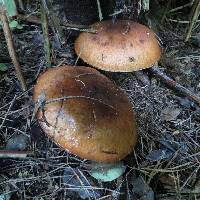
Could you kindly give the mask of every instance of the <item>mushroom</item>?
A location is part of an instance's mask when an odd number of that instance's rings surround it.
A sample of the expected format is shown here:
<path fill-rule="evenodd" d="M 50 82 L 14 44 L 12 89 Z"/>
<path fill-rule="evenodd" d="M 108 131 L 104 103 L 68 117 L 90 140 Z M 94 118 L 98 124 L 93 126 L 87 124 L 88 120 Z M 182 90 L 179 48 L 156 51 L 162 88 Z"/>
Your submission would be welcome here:
<path fill-rule="evenodd" d="M 135 71 L 134 75 L 142 82 L 146 85 L 150 84 L 148 78 L 143 75 L 142 69 L 149 68 L 148 71 L 158 78 L 170 88 L 185 96 L 196 103 L 198 105 L 200 105 L 200 98 L 191 91 L 181 85 L 175 81 L 170 77 L 161 71 L 156 65 L 159 60 L 161 56 L 161 48 L 154 32 L 147 27 L 141 24 L 134 22 L 130 20 L 119 20 L 114 23 L 110 20 L 95 23 L 91 27 L 96 33 L 81 33 L 75 42 L 75 50 L 78 56 L 78 57 L 82 58 L 85 62 L 97 68 L 105 71 L 118 72 L 131 72 Z"/>
<path fill-rule="evenodd" d="M 64 65 L 59 67 L 50 68 L 39 77 L 34 88 L 34 94 L 33 98 L 35 103 L 37 103 L 42 99 L 39 97 L 43 96 L 43 102 L 37 113 L 37 118 L 44 132 L 58 145 L 62 148 L 82 158 L 98 162 L 111 163 L 122 160 L 125 157 L 131 152 L 136 144 L 137 138 L 135 114 L 132 109 L 132 106 L 124 92 L 116 86 L 113 82 L 96 70 L 90 67 L 78 66 L 77 67 Z"/>
<path fill-rule="evenodd" d="M 157 61 L 160 59 L 161 53 L 161 49 L 158 41 L 155 34 L 147 27 L 141 24 L 134 22 L 130 20 L 119 20 L 114 23 L 110 20 L 99 22 L 92 25 L 91 28 L 95 30 L 97 34 L 91 33 L 81 33 L 75 42 L 75 50 L 78 56 L 84 60 L 87 63 L 95 67 L 105 71 L 120 72 L 129 72 L 136 71 L 150 67 Z"/>

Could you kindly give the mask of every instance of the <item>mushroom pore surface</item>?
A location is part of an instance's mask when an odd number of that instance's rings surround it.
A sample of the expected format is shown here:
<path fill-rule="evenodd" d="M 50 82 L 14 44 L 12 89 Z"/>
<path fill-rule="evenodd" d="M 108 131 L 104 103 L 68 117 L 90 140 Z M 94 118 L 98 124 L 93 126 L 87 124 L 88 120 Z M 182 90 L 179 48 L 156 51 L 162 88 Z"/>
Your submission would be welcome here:
<path fill-rule="evenodd" d="M 37 114 L 37 117 L 42 128 L 47 135 L 59 146 L 82 158 L 96 161 L 109 162 L 120 160 L 130 153 L 135 145 L 137 140 L 135 117 L 132 106 L 124 92 L 117 87 L 113 82 L 93 68 L 85 67 L 81 66 L 77 67 L 67 66 L 62 66 L 49 69 L 41 75 L 38 79 L 34 89 L 34 101 L 37 102 L 42 93 L 45 98 L 44 106 L 40 108 Z"/>
<path fill-rule="evenodd" d="M 114 23 L 110 20 L 98 22 L 91 26 L 97 33 L 81 33 L 75 42 L 75 50 L 78 56 L 84 60 L 87 63 L 93 66 L 102 70 L 108 71 L 119 72 L 126 72 L 137 71 L 146 68 L 150 67 L 154 64 L 160 59 L 161 53 L 161 49 L 158 41 L 155 34 L 147 27 L 141 24 L 134 22 L 130 20 L 119 20 Z"/>

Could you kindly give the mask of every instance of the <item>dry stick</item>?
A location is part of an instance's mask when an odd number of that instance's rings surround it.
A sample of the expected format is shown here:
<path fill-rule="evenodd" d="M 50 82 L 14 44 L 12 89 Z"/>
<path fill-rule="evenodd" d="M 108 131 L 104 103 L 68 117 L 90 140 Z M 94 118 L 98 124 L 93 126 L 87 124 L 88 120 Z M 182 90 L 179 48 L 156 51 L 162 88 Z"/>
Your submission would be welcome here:
<path fill-rule="evenodd" d="M 84 25 L 72 24 L 64 22 L 60 25 L 67 27 L 67 28 L 78 29 L 90 29 L 88 30 L 92 29 L 87 25 Z"/>
<path fill-rule="evenodd" d="M 186 20 L 182 21 L 184 20 L 178 20 L 170 19 L 170 18 L 166 20 L 169 21 L 183 24 L 188 24 L 192 22 L 189 21 L 184 21 Z M 198 22 L 200 22 L 200 20 L 195 21 Z"/>
<path fill-rule="evenodd" d="M 165 74 L 156 67 L 153 67 L 148 70 L 151 72 L 159 78 L 166 84 L 175 90 L 186 96 L 191 100 L 195 102 L 199 107 L 200 105 L 200 97 L 199 97 L 194 94 L 188 89 L 184 87 Z"/>
<path fill-rule="evenodd" d="M 50 44 L 49 35 L 49 31 L 48 26 L 49 28 L 48 18 L 45 6 L 45 2 L 42 0 L 41 3 L 41 15 L 42 27 L 44 39 L 44 47 L 45 51 L 46 63 L 47 67 L 50 67 L 51 65 L 51 51 Z"/>
<path fill-rule="evenodd" d="M 158 172 L 156 170 L 154 171 L 153 169 L 149 175 L 147 182 L 148 186 L 149 185 L 152 179 Z M 154 168 L 155 169 L 160 169 L 160 165 L 161 163 L 160 162 L 162 161 L 158 161 Z"/>
<path fill-rule="evenodd" d="M 182 9 L 186 7 L 192 6 L 193 5 L 193 1 L 191 1 L 191 2 L 186 4 L 182 6 L 177 7 L 168 11 L 168 13 L 171 13 Z"/>
<path fill-rule="evenodd" d="M 33 152 L 31 151 L 24 151 L 10 150 L 0 150 L 0 158 L 24 158 L 28 156 L 26 155 L 33 155 Z"/>
<path fill-rule="evenodd" d="M 71 23 L 64 22 L 59 25 L 66 27 L 69 30 L 82 31 L 87 32 L 96 33 L 96 30 L 93 29 L 87 25 L 69 24 Z M 28 16 L 20 14 L 18 14 L 17 17 L 18 19 L 33 23 L 41 25 L 41 20 L 36 16 L 31 16 L 33 15 Z M 50 26 L 52 26 L 52 24 L 53 23 L 49 22 Z"/>
<path fill-rule="evenodd" d="M 65 40 L 63 33 L 63 30 L 61 26 L 59 17 L 55 15 L 54 11 L 53 10 L 52 0 L 42 0 L 45 4 L 46 5 L 45 9 L 46 7 L 46 12 L 50 20 L 49 20 L 51 23 L 51 28 L 55 36 L 57 45 L 61 47 L 62 44 Z"/>
<path fill-rule="evenodd" d="M 97 0 L 98 11 L 99 15 L 99 19 L 101 22 L 103 18 L 101 8 L 100 2 L 101 1 Z"/>
<path fill-rule="evenodd" d="M 188 41 L 191 35 L 192 29 L 194 25 L 197 21 L 200 14 L 200 1 L 198 0 L 196 0 L 193 5 L 191 12 L 191 18 L 189 26 L 187 27 L 187 31 L 185 41 Z"/>
<path fill-rule="evenodd" d="M 2 22 L 2 25 L 4 33 L 8 48 L 9 54 L 12 60 L 13 64 L 15 68 L 17 77 L 21 84 L 23 90 L 24 92 L 27 88 L 24 78 L 22 74 L 21 68 L 18 60 L 14 46 L 12 35 L 9 25 L 6 13 L 6 11 L 0 4 L 0 18 Z"/>
<path fill-rule="evenodd" d="M 161 24 L 163 24 L 166 17 L 166 13 L 167 14 L 171 4 L 172 0 L 169 0 L 166 7 L 162 17 L 161 20 Z"/>
<path fill-rule="evenodd" d="M 81 28 L 71 27 L 67 25 L 66 26 L 64 22 L 63 25 L 64 27 L 65 25 L 66 29 L 71 30 L 83 32 L 93 33 L 97 33 L 97 31 L 91 28 L 85 27 L 87 28 L 82 28 L 86 26 L 82 26 L 80 25 Z M 78 24 L 77 26 L 79 26 Z"/>
<path fill-rule="evenodd" d="M 28 15 L 18 14 L 17 17 L 20 21 L 21 20 L 33 23 L 38 24 L 42 25 L 41 24 L 41 23 L 40 19 L 36 16 L 32 15 Z"/>
<path fill-rule="evenodd" d="M 20 99 L 21 97 L 26 95 L 26 93 L 27 95 L 29 91 L 33 89 L 33 87 L 30 88 L 21 94 L 17 97 L 16 96 L 16 100 Z M 0 106 L 0 111 L 4 109 L 4 108 L 8 106 L 13 102 L 11 101 L 5 104 L 1 107 Z"/>
<path fill-rule="evenodd" d="M 13 105 L 16 99 L 16 95 L 15 95 L 8 109 L 2 122 L 0 126 L 0 130 L 2 128 L 7 118 L 11 108 L 12 108 Z"/>

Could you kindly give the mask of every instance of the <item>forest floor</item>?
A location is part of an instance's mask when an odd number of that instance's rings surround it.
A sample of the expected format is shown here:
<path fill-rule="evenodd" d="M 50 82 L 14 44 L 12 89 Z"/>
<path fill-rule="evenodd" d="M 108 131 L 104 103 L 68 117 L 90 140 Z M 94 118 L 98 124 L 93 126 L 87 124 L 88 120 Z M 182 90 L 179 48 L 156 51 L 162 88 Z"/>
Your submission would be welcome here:
<path fill-rule="evenodd" d="M 24 23 L 23 29 L 13 31 L 14 40 L 17 53 L 28 87 L 27 92 L 22 92 L 10 59 L 2 31 L 0 31 L 0 63 L 6 63 L 7 68 L 4 72 L 0 72 L 0 150 L 11 149 L 17 149 L 29 151 L 27 156 L 23 158 L 0 158 L 0 199 L 102 199 L 127 199 L 132 200 L 136 199 L 151 200 L 155 194 L 156 199 L 168 200 L 179 199 L 185 200 L 192 199 L 200 199 L 200 127 L 200 108 L 186 97 L 182 96 L 169 88 L 158 79 L 151 75 L 148 70 L 143 71 L 151 81 L 147 85 L 138 80 L 133 73 L 104 73 L 109 77 L 127 94 L 137 115 L 137 120 L 139 139 L 134 152 L 125 159 L 126 171 L 123 176 L 110 183 L 104 183 L 98 182 L 89 175 L 85 166 L 88 162 L 62 150 L 47 138 L 39 127 L 36 120 L 31 121 L 34 107 L 32 99 L 33 88 L 39 74 L 45 70 L 45 61 L 42 31 L 39 25 Z M 162 30 L 159 36 L 162 41 L 164 50 L 162 59 L 159 63 L 159 68 L 175 80 L 200 97 L 200 57 L 199 46 L 189 42 L 184 42 L 185 24 L 168 23 Z M 74 39 L 69 33 L 65 34 L 67 39 L 60 49 L 57 45 L 52 32 L 50 36 L 53 49 L 53 63 L 55 67 L 61 63 L 73 65 L 77 59 L 74 50 Z M 78 60 L 79 65 L 84 64 Z"/>

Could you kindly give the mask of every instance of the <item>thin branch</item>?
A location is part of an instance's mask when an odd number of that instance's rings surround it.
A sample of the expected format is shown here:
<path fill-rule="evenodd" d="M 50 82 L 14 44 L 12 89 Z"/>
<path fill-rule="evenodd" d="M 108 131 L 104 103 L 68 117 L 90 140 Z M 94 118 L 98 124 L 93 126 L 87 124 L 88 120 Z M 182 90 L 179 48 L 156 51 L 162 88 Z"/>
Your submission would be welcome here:
<path fill-rule="evenodd" d="M 153 67 L 148 70 L 153 73 L 156 76 L 163 82 L 173 89 L 177 91 L 183 95 L 187 97 L 191 100 L 195 102 L 199 107 L 200 105 L 200 97 L 196 96 L 193 92 L 186 88 L 181 85 L 175 81 L 171 78 L 169 77 L 161 71 L 160 71 L 158 67 Z"/>
<path fill-rule="evenodd" d="M 191 35 L 193 27 L 197 21 L 200 14 L 200 2 L 199 0 L 195 0 L 195 3 L 194 1 L 193 6 L 191 12 L 191 18 L 190 23 L 187 28 L 187 31 L 185 41 L 188 41 Z"/>
<path fill-rule="evenodd" d="M 17 17 L 20 21 L 21 20 L 36 24 L 40 24 L 41 26 L 41 20 L 36 16 L 32 15 L 28 15 L 18 14 Z"/>
<path fill-rule="evenodd" d="M 170 7 L 172 0 L 169 0 L 167 3 L 167 5 L 164 11 L 163 15 L 161 19 L 161 24 L 163 24 L 166 18 L 166 16 Z"/>
<path fill-rule="evenodd" d="M 87 25 L 71 24 L 66 22 L 62 22 L 60 25 L 64 27 L 69 30 L 72 30 L 84 32 L 96 33 L 96 30 L 92 29 L 91 27 Z M 27 15 L 18 14 L 17 17 L 18 19 L 23 20 L 28 22 L 37 24 L 41 25 L 41 20 L 36 16 L 32 15 L 26 16 Z M 52 26 L 51 21 L 49 22 L 50 26 Z"/>
<path fill-rule="evenodd" d="M 165 20 L 169 21 L 183 24 L 187 24 L 192 23 L 190 21 L 182 20 L 178 20 L 170 19 L 170 18 Z M 196 23 L 199 22 L 200 22 L 200 20 L 197 20 Z"/>
<path fill-rule="evenodd" d="M 24 158 L 28 156 L 26 155 L 33 155 L 33 152 L 31 151 L 24 151 L 10 150 L 0 150 L 0 158 Z"/>
<path fill-rule="evenodd" d="M 102 21 L 103 19 L 101 8 L 100 2 L 101 1 L 97 0 L 97 4 L 99 16 L 99 20 Z"/>
<path fill-rule="evenodd" d="M 16 99 L 16 95 L 15 95 L 8 109 L 2 122 L 0 126 L 0 130 L 2 128 L 8 116 L 9 112 L 13 105 Z"/>
<path fill-rule="evenodd" d="M 175 8 L 168 11 L 168 13 L 171 13 L 182 9 L 188 7 L 192 6 L 194 1 L 191 1 L 191 2 L 181 6 Z"/>
<path fill-rule="evenodd" d="M 51 66 L 51 51 L 50 44 L 49 35 L 49 31 L 48 27 L 49 29 L 48 17 L 45 5 L 45 0 L 41 0 L 41 16 L 42 26 L 44 41 L 45 56 L 46 58 L 46 66 L 49 67 Z"/>
<path fill-rule="evenodd" d="M 16 75 L 17 75 L 19 81 L 20 81 L 22 89 L 25 91 L 27 88 L 24 77 L 23 76 L 19 62 L 17 56 L 14 46 L 12 35 L 9 25 L 8 19 L 6 14 L 6 10 L 0 4 L 0 18 L 2 22 L 2 25 L 4 33 L 8 48 L 9 53 L 11 58 L 16 71 Z"/>

